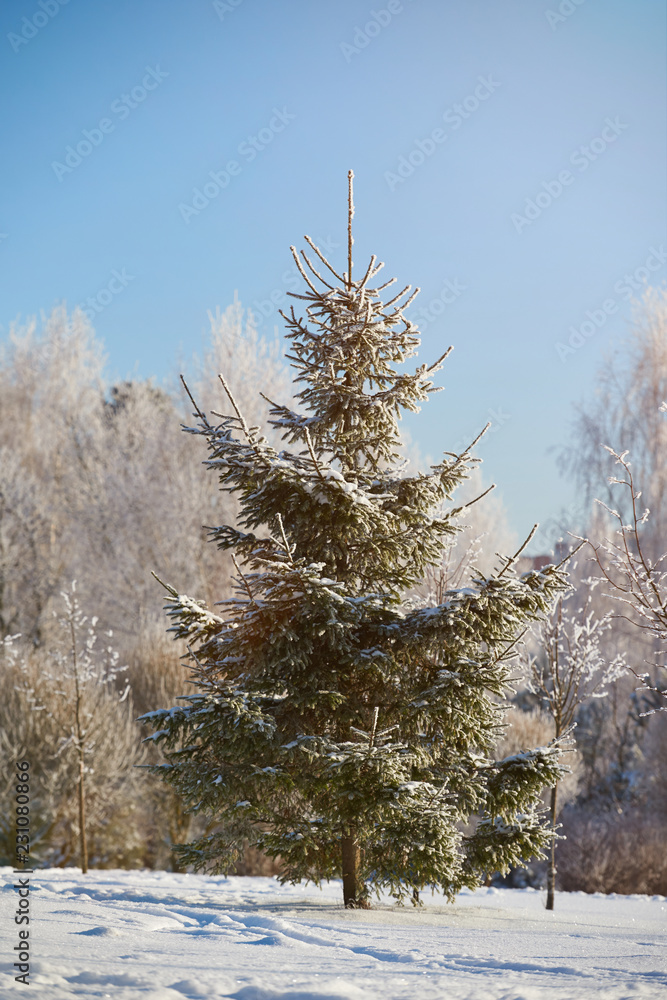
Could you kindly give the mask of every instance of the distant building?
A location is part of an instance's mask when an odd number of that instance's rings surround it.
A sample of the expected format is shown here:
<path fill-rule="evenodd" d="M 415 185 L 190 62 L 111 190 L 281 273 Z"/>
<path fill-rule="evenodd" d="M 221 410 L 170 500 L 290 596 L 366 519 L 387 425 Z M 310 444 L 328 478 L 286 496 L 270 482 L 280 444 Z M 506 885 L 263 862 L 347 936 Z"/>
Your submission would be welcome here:
<path fill-rule="evenodd" d="M 560 540 L 555 544 L 553 553 L 547 554 L 542 554 L 531 556 L 521 556 L 517 561 L 517 569 L 520 573 L 543 569 L 546 565 L 556 565 L 563 560 L 574 545 L 573 542 Z"/>

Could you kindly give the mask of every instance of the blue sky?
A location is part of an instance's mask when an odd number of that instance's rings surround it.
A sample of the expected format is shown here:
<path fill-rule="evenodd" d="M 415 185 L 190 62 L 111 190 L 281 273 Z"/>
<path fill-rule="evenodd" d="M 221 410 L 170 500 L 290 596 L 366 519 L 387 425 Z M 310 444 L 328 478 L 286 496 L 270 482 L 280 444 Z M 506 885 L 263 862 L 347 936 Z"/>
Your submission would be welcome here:
<path fill-rule="evenodd" d="M 664 0 L 396 0 L 323 2 L 246 0 L 9 0 L 0 11 L 4 152 L 0 165 L 1 339 L 11 323 L 65 301 L 69 307 L 94 299 L 95 327 L 109 351 L 109 378 L 155 376 L 159 381 L 174 371 L 178 359 L 202 348 L 209 309 L 230 304 L 236 290 L 270 336 L 280 321 L 273 300 L 293 285 L 289 248 L 306 234 L 332 245 L 331 259 L 344 266 L 347 169 L 355 169 L 355 262 L 360 269 L 377 252 L 389 275 L 423 289 L 411 313 L 423 330 L 421 360 L 431 360 L 452 343 L 455 349 L 438 379 L 446 389 L 405 426 L 430 457 L 463 444 L 490 418 L 494 425 L 479 449 L 487 479 L 497 482 L 517 533 L 548 520 L 574 501 L 570 485 L 558 476 L 553 450 L 566 441 L 573 403 L 590 395 L 600 358 L 628 329 L 631 295 L 667 279 L 665 12 Z"/>

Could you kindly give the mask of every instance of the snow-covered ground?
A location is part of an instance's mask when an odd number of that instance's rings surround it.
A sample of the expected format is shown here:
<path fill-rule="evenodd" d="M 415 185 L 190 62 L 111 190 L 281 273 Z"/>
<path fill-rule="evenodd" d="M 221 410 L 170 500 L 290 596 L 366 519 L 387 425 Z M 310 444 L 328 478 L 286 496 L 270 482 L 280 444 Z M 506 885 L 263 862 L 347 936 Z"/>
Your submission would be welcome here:
<path fill-rule="evenodd" d="M 557 894 L 555 913 L 544 910 L 544 894 L 534 890 L 485 889 L 461 895 L 453 906 L 427 893 L 423 909 L 398 908 L 389 899 L 368 912 L 343 910 L 339 883 L 319 888 L 281 886 L 272 878 L 212 877 L 143 871 L 93 871 L 84 876 L 76 869 L 47 869 L 30 876 L 30 988 L 14 982 L 10 954 L 19 937 L 13 919 L 17 896 L 12 869 L 0 869 L 2 886 L 0 998 L 35 996 L 47 999 L 112 997 L 118 1000 L 180 1000 L 203 997 L 233 997 L 239 1000 L 365 1000 L 370 997 L 391 1000 L 582 1000 L 596 996 L 611 1000 L 650 1000 L 667 997 L 667 903 L 664 897 Z"/>

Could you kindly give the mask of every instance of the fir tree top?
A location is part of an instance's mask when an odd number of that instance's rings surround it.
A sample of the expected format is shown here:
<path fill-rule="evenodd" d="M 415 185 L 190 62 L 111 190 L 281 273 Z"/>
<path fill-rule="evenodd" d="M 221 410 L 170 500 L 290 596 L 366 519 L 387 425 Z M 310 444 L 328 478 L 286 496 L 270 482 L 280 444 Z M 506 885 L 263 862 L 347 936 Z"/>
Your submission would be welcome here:
<path fill-rule="evenodd" d="M 322 275 L 306 252 L 290 248 L 307 288 L 306 294 L 289 293 L 306 303 L 307 321 L 297 315 L 293 306 L 285 317 L 292 352 L 288 356 L 298 373 L 294 381 L 305 385 L 295 396 L 309 414 L 306 418 L 283 406 L 273 407 L 271 424 L 285 429 L 288 442 L 307 444 L 309 439 L 318 458 L 325 456 L 347 477 L 351 475 L 367 480 L 378 476 L 387 463 L 396 463 L 400 445 L 398 425 L 402 409 L 415 412 L 435 389 L 429 377 L 439 369 L 448 351 L 430 367 L 423 365 L 413 373 L 398 374 L 397 368 L 415 355 L 420 340 L 417 329 L 403 314 L 420 290 L 407 286 L 384 302 L 380 295 L 397 281 L 393 278 L 373 288 L 373 284 L 384 265 L 373 255 L 363 277 L 355 281 L 352 277 L 352 174 L 350 170 L 348 212 L 348 271 L 343 277 L 329 263 L 309 237 L 304 237 L 321 266 Z"/>
<path fill-rule="evenodd" d="M 415 411 L 436 390 L 430 377 L 439 370 L 451 347 L 432 365 L 422 365 L 410 374 L 396 369 L 415 355 L 419 340 L 418 330 L 403 314 L 419 289 L 410 294 L 410 285 L 385 302 L 379 294 L 394 283 L 393 279 L 374 289 L 368 285 L 382 267 L 373 255 L 362 279 L 352 280 L 352 171 L 349 176 L 348 271 L 344 277 L 337 273 L 307 236 L 306 240 L 337 286 L 321 276 L 307 253 L 291 250 L 308 288 L 306 294 L 288 293 L 307 304 L 305 319 L 292 308 L 285 318 L 296 385 L 304 384 L 295 397 L 305 412 L 272 402 L 269 422 L 291 446 L 278 453 L 255 429 L 247 426 L 224 379 L 220 377 L 234 411 L 215 427 L 199 414 L 210 451 L 209 466 L 217 470 L 222 487 L 238 494 L 241 507 L 240 526 L 251 530 L 245 533 L 226 526 L 212 533 L 220 548 L 235 548 L 247 558 L 258 551 L 265 560 L 271 551 L 283 559 L 281 535 L 284 530 L 292 556 L 324 563 L 327 574 L 363 592 L 376 586 L 397 596 L 421 578 L 427 565 L 438 561 L 444 540 L 455 531 L 451 520 L 457 509 L 442 517 L 442 507 L 476 461 L 468 449 L 460 455 L 449 454 L 426 475 L 406 476 L 399 455 L 400 438 L 398 423 L 403 410 Z M 252 530 L 266 524 L 272 529 L 272 538 L 256 536 Z"/>

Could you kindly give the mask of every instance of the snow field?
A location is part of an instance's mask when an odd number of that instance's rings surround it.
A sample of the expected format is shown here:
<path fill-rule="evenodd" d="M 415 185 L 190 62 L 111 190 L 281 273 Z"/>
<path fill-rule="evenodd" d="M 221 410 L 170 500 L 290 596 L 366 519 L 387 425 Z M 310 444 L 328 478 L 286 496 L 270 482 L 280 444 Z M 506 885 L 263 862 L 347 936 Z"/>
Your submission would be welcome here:
<path fill-rule="evenodd" d="M 204 997 L 244 1000 L 520 1000 L 656 1000 L 667 996 L 667 903 L 664 897 L 557 894 L 555 913 L 545 912 L 543 894 L 534 890 L 485 889 L 461 894 L 454 906 L 426 893 L 423 909 L 399 908 L 385 898 L 371 911 L 345 911 L 342 906 L 340 885 L 282 887 L 272 878 L 214 877 L 146 871 L 93 871 L 84 876 L 78 869 L 47 869 L 31 875 L 31 995 L 50 1000 L 112 997 L 116 1000 L 181 1000 Z M 0 869 L 2 899 L 0 998 L 26 997 L 24 985 L 13 981 L 10 953 L 18 938 L 13 920 L 15 898 L 12 869 Z"/>

